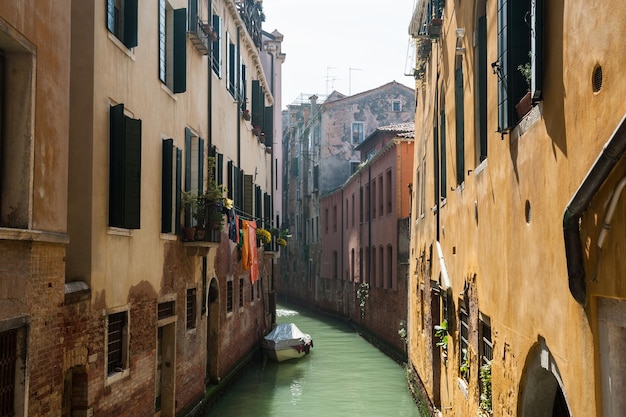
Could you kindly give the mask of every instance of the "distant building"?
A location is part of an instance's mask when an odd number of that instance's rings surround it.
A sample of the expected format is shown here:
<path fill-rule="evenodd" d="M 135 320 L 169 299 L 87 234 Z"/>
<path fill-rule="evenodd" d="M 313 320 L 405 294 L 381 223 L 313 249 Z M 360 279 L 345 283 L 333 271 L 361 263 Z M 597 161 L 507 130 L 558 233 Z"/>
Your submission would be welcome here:
<path fill-rule="evenodd" d="M 377 88 L 348 97 L 335 91 L 322 101 L 317 95 L 311 95 L 308 102 L 302 102 L 291 105 L 283 113 L 283 152 L 285 159 L 283 167 L 284 183 L 284 224 L 292 233 L 294 237 L 282 252 L 280 268 L 281 280 L 278 284 L 282 295 L 313 303 L 317 302 L 314 283 L 320 278 L 321 252 L 321 237 L 320 226 L 323 219 L 319 204 L 320 197 L 340 187 L 358 168 L 361 162 L 361 156 L 357 147 L 380 126 L 401 123 L 412 122 L 414 117 L 414 94 L 413 90 L 394 81 Z"/>
<path fill-rule="evenodd" d="M 315 292 L 315 302 L 319 307 L 351 318 L 400 353 L 404 353 L 404 341 L 397 332 L 405 326 L 407 309 L 408 271 L 410 188 L 413 172 L 413 123 L 379 127 L 367 140 L 370 149 L 379 149 L 338 189 L 320 197 L 321 228 L 320 235 L 320 277 L 312 285 Z"/>
<path fill-rule="evenodd" d="M 623 196 L 626 142 L 626 85 L 622 76 L 626 57 L 611 40 L 626 37 L 626 27 L 620 1 L 604 2 L 601 6 L 578 0 L 566 3 L 542 1 L 451 2 L 418 0 L 410 27 L 416 46 L 415 70 L 417 99 L 411 235 L 408 327 L 410 379 L 422 406 L 433 415 L 452 416 L 492 415 L 539 416 L 613 416 L 626 415 L 625 388 L 626 368 L 618 358 L 626 340 L 626 289 L 623 278 L 626 253 L 624 236 L 626 201 Z"/>

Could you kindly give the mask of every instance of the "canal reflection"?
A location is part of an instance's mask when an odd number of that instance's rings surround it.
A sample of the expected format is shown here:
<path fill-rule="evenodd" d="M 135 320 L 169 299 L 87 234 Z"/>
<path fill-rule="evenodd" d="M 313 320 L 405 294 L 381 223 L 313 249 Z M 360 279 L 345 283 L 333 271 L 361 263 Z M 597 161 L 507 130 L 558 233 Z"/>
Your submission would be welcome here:
<path fill-rule="evenodd" d="M 277 322 L 282 323 L 294 322 L 302 331 L 311 335 L 314 345 L 312 353 L 300 359 L 277 363 L 260 360 L 254 361 L 246 372 L 208 412 L 205 416 L 270 416 L 274 417 L 341 416 L 393 416 L 420 417 L 408 390 L 402 367 L 359 336 L 350 326 L 337 320 L 312 315 L 305 311 L 299 311 L 280 305 L 277 308 Z"/>

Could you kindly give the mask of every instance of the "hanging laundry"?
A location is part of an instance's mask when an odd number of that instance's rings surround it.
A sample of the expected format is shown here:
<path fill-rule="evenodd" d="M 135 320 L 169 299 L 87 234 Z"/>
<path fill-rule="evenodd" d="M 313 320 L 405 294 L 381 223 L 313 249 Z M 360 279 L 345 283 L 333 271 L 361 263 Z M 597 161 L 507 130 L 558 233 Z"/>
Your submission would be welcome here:
<path fill-rule="evenodd" d="M 250 249 L 249 253 L 250 261 L 250 280 L 253 285 L 258 279 L 258 254 L 256 242 L 256 230 L 257 228 L 256 221 L 248 221 L 248 244 Z"/>
<path fill-rule="evenodd" d="M 250 242 L 248 236 L 250 232 L 249 227 L 249 221 L 245 220 L 242 220 L 242 228 L 241 230 L 243 235 L 242 244 L 242 256 L 241 260 L 243 269 L 247 272 L 250 268 L 251 264 L 251 251 Z"/>

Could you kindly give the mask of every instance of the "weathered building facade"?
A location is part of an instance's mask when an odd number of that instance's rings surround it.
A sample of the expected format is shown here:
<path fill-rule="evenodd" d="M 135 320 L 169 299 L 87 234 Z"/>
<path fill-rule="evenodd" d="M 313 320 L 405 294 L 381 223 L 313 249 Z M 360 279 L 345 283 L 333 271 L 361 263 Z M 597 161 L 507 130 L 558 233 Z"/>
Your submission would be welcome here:
<path fill-rule="evenodd" d="M 377 88 L 348 97 L 335 91 L 322 102 L 317 95 L 311 95 L 308 103 L 301 103 L 288 106 L 285 117 L 283 140 L 285 162 L 283 166 L 285 207 L 283 211 L 286 226 L 295 237 L 283 251 L 284 258 L 280 265 L 281 275 L 280 288 L 281 294 L 314 304 L 315 296 L 314 286 L 302 284 L 302 280 L 311 283 L 320 278 L 321 252 L 320 242 L 322 217 L 319 204 L 320 197 L 340 187 L 357 169 L 361 162 L 361 157 L 357 147 L 380 126 L 413 121 L 415 103 L 413 90 L 394 81 Z"/>
<path fill-rule="evenodd" d="M 407 308 L 410 188 L 413 171 L 413 123 L 380 127 L 363 144 L 367 143 L 369 149 L 379 149 L 338 189 L 320 197 L 321 228 L 320 233 L 320 277 L 308 285 L 315 296 L 315 302 L 320 308 L 349 318 L 374 334 L 378 341 L 383 341 L 398 354 L 403 355 L 405 351 L 405 341 L 399 334 L 405 326 Z"/>
<path fill-rule="evenodd" d="M 69 313 L 66 324 L 64 369 L 59 375 L 72 395 L 69 406 L 72 416 L 170 416 L 186 414 L 203 400 L 207 387 L 219 382 L 257 347 L 258 340 L 271 326 L 269 306 L 272 259 L 256 248 L 254 225 L 271 225 L 271 145 L 274 133 L 272 92 L 262 66 L 262 5 L 253 1 L 161 0 L 153 4 L 142 0 L 98 2 L 72 1 L 72 34 L 68 222 L 71 239 L 66 256 L 66 302 Z"/>
<path fill-rule="evenodd" d="M 63 384 L 62 369 L 71 359 L 65 355 L 64 333 L 68 311 L 64 306 L 64 280 L 66 248 L 68 243 L 67 202 L 70 64 L 70 1 L 42 4 L 36 1 L 16 1 L 0 2 L 0 107 L 2 111 L 0 135 L 0 409 L 3 415 L 58 415 L 68 400 Z"/>
<path fill-rule="evenodd" d="M 619 75 L 626 62 L 614 40 L 625 36 L 624 13 L 618 2 L 607 2 L 599 6 L 587 2 L 495 1 L 452 2 L 419 0 L 409 29 L 417 46 L 416 77 L 417 102 L 410 261 L 409 360 L 423 409 L 449 416 L 484 414 L 502 416 L 616 416 L 624 413 L 623 390 L 614 384 L 625 375 L 625 367 L 615 356 L 625 343 L 626 303 L 621 284 L 624 224 L 622 190 L 626 141 L 626 85 Z"/>

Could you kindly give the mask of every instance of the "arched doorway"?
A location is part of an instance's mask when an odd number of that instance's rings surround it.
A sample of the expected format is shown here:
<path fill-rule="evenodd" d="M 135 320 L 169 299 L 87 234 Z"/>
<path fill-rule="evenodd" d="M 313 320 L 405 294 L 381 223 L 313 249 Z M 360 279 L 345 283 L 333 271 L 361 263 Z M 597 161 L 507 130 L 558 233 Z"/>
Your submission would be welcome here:
<path fill-rule="evenodd" d="M 208 295 L 207 322 L 206 341 L 206 365 L 205 380 L 207 384 L 217 383 L 219 379 L 218 374 L 218 361 L 219 323 L 220 325 L 219 315 L 220 309 L 219 284 L 217 279 L 214 277 L 210 280 Z"/>
<path fill-rule="evenodd" d="M 527 358 L 520 388 L 519 405 L 519 417 L 571 417 L 566 397 L 563 391 L 561 378 L 557 365 L 546 344 L 545 340 L 541 336 L 538 343 L 530 350 Z"/>

